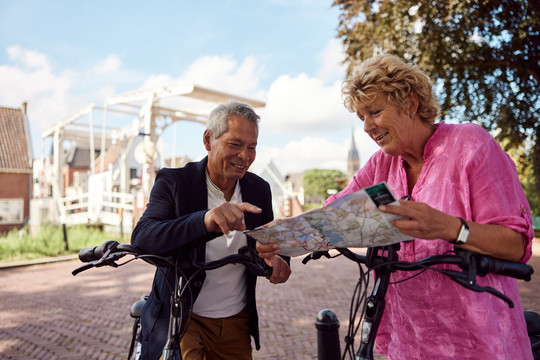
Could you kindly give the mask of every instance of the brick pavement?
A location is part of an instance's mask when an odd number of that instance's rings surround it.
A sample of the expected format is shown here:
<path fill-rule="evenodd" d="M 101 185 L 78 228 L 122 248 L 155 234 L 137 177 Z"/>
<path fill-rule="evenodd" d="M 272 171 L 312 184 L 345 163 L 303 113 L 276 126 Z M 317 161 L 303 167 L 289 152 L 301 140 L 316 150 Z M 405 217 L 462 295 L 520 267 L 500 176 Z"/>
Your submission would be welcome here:
<path fill-rule="evenodd" d="M 139 260 L 118 269 L 108 268 L 92 269 L 73 278 L 71 271 L 81 263 L 74 261 L 0 270 L 0 358 L 5 360 L 26 359 L 92 359 L 107 360 L 126 359 L 132 323 L 129 313 L 129 306 L 149 290 L 153 274 L 153 268 Z M 257 294 L 261 318 L 262 350 L 254 353 L 256 359 L 315 359 L 317 354 L 314 321 L 319 310 L 329 308 L 336 312 L 341 322 L 340 339 L 344 338 L 351 297 L 358 273 L 356 265 L 345 259 L 322 260 L 303 265 L 300 258 L 293 258 L 292 263 L 294 274 L 286 284 L 272 285 L 263 279 L 259 283 Z M 531 282 L 520 281 L 520 289 L 524 309 L 540 312 L 540 274 L 536 273 Z M 536 242 L 531 265 L 540 270 L 540 243 Z"/>

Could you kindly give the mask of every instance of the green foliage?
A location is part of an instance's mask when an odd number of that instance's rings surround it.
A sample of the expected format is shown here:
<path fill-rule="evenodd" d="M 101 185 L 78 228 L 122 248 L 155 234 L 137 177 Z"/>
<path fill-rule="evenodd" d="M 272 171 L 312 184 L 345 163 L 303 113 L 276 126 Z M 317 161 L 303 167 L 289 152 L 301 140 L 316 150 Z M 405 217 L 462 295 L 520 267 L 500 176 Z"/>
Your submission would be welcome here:
<path fill-rule="evenodd" d="M 525 146 L 511 147 L 508 146 L 508 140 L 503 140 L 500 145 L 505 149 L 516 165 L 519 178 L 521 184 L 530 206 L 532 215 L 540 216 L 540 192 L 536 187 L 535 175 L 532 168 L 532 163 L 526 159 L 528 155 L 528 153 Z"/>
<path fill-rule="evenodd" d="M 97 228 L 91 228 L 81 225 L 79 226 L 67 227 L 67 237 L 69 250 L 65 250 L 64 236 L 62 227 L 50 225 L 42 225 L 36 235 L 32 237 L 26 228 L 22 230 L 13 230 L 1 237 L 0 238 L 0 262 L 6 262 L 45 257 L 71 254 L 76 253 L 81 249 L 85 247 L 89 247 L 101 244 L 105 240 L 115 239 Z"/>
<path fill-rule="evenodd" d="M 305 203 L 304 206 L 304 211 L 309 211 L 309 210 L 322 208 L 323 206 L 322 202 L 318 203 Z"/>
<path fill-rule="evenodd" d="M 540 217 L 540 192 L 537 191 L 532 183 L 522 183 L 522 186 L 527 197 L 531 210 L 532 215 L 535 216 Z"/>
<path fill-rule="evenodd" d="M 321 203 L 329 196 L 328 191 L 329 190 L 341 191 L 346 185 L 347 176 L 343 171 L 337 170 L 313 169 L 311 170 L 307 170 L 304 174 L 304 178 L 303 182 L 305 202 L 308 203 Z"/>
<path fill-rule="evenodd" d="M 447 121 L 472 121 L 480 124 L 489 130 L 499 129 L 497 140 L 507 139 L 507 149 L 527 145 L 527 156 L 520 158 L 530 165 L 536 180 L 535 191 L 540 192 L 540 7 L 538 0 L 483 0 L 479 1 L 461 0 L 402 0 L 398 1 L 378 0 L 335 0 L 333 4 L 341 10 L 338 36 L 342 38 L 346 49 L 350 72 L 356 63 L 381 52 L 394 54 L 417 64 L 437 82 L 436 91 L 441 104 L 441 118 Z"/>

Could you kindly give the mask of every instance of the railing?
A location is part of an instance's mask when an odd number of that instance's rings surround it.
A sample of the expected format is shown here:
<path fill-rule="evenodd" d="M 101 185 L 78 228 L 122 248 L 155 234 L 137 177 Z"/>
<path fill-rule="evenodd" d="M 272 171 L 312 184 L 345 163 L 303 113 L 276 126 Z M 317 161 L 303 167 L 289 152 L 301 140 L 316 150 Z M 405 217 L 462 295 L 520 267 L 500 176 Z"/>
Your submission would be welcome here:
<path fill-rule="evenodd" d="M 133 212 L 135 208 L 135 195 L 129 193 L 109 192 L 105 192 L 98 194 L 90 194 L 86 192 L 58 198 L 54 200 L 54 204 L 58 207 L 57 211 L 50 211 L 50 198 L 38 199 L 32 199 L 39 208 L 46 210 L 41 214 L 39 210 L 34 213 L 42 217 L 46 217 L 33 222 L 40 223 L 46 222 L 66 224 L 67 225 L 85 224 L 96 225 L 109 225 L 115 227 L 121 227 L 121 231 L 129 232 L 133 227 Z"/>

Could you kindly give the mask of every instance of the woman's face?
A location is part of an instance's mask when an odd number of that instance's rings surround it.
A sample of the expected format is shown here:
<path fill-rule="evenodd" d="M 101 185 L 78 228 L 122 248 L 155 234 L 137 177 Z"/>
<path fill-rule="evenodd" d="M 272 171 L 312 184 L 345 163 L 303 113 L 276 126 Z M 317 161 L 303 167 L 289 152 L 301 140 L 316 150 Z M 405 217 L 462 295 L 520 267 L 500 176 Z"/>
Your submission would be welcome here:
<path fill-rule="evenodd" d="M 386 99 L 384 95 L 377 95 L 374 101 L 368 104 L 361 106 L 357 111 L 357 115 L 364 123 L 364 130 L 381 148 L 386 154 L 394 156 L 402 156 L 414 151 L 417 147 L 415 143 L 419 141 L 415 135 L 419 134 L 418 128 L 421 124 L 421 121 L 415 113 L 413 119 L 408 111 L 390 103 Z"/>

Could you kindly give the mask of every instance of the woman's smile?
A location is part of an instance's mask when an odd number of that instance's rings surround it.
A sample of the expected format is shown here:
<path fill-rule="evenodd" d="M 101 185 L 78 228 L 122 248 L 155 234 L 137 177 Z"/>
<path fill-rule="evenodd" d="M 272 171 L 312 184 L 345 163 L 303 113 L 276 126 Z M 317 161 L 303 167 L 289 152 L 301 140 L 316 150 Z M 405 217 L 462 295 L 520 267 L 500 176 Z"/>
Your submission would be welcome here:
<path fill-rule="evenodd" d="M 390 132 L 386 132 L 376 137 L 375 138 L 376 141 L 378 142 L 388 135 L 389 133 Z"/>

